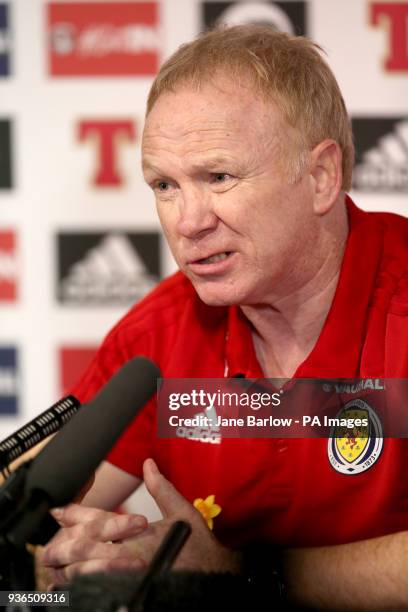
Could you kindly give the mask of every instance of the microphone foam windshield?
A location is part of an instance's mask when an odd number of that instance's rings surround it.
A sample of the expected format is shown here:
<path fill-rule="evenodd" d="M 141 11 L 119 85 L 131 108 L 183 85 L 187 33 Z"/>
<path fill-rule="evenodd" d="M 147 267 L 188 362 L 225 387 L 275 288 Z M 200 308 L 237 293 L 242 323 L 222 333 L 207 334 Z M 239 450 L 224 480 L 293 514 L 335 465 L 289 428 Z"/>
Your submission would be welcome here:
<path fill-rule="evenodd" d="M 137 357 L 126 363 L 108 382 L 99 392 L 92 401 L 85 405 L 59 433 L 47 445 L 35 459 L 27 476 L 25 491 L 27 497 L 36 490 L 42 491 L 49 497 L 51 507 L 65 505 L 73 500 L 123 432 L 156 390 L 156 383 L 160 373 L 158 367 L 151 361 L 142 357 Z"/>

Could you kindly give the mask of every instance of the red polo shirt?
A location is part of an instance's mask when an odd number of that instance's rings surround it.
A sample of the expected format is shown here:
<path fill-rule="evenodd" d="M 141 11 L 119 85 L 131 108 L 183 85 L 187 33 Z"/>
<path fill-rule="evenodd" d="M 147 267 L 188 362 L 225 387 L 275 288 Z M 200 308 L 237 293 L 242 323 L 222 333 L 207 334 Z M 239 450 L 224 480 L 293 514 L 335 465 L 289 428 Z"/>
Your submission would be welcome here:
<path fill-rule="evenodd" d="M 214 495 L 223 512 L 215 519 L 214 532 L 224 543 L 241 546 L 249 541 L 266 540 L 285 546 L 305 546 L 343 543 L 408 529 L 408 445 L 406 440 L 385 439 L 380 456 L 369 469 L 352 475 L 339 472 L 329 462 L 327 439 L 224 439 L 218 444 L 182 438 L 160 440 L 156 436 L 156 407 L 153 399 L 123 435 L 109 455 L 109 462 L 141 478 L 143 459 L 153 456 L 163 473 L 189 501 Z M 350 231 L 336 293 L 324 327 L 312 352 L 296 371 L 295 377 L 408 377 L 408 219 L 389 214 L 363 213 L 348 200 Z M 263 377 L 253 346 L 250 324 L 237 307 L 221 308 L 207 306 L 201 302 L 191 284 L 180 272 L 163 282 L 148 296 L 128 313 L 108 335 L 91 367 L 73 393 L 84 403 L 127 360 L 137 355 L 146 355 L 158 364 L 164 377 L 219 378 L 240 374 L 250 378 Z"/>

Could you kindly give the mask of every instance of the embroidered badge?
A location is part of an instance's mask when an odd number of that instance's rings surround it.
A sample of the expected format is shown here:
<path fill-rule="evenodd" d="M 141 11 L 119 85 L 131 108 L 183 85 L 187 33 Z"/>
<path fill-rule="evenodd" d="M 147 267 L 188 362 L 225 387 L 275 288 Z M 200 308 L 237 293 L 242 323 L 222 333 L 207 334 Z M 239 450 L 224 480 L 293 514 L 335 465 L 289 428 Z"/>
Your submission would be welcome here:
<path fill-rule="evenodd" d="M 380 420 L 375 412 L 366 401 L 356 398 L 347 403 L 336 415 L 336 419 L 359 419 L 367 422 L 367 426 L 348 428 L 342 425 L 334 427 L 331 432 L 331 436 L 328 441 L 328 458 L 333 468 L 340 473 L 350 475 L 362 473 L 374 465 L 379 458 L 383 447 L 383 432 Z"/>
<path fill-rule="evenodd" d="M 222 509 L 219 505 L 215 503 L 215 495 L 209 495 L 206 499 L 198 498 L 194 500 L 193 504 L 196 509 L 200 512 L 207 523 L 210 530 L 214 529 L 213 528 L 213 519 L 221 513 Z"/>

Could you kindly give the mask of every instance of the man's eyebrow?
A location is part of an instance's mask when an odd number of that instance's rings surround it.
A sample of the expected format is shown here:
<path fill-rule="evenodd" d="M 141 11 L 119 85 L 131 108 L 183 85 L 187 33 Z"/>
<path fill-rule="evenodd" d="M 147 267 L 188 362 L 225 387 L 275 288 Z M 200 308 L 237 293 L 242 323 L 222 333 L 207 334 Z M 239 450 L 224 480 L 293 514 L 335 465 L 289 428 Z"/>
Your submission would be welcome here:
<path fill-rule="evenodd" d="M 230 173 L 234 175 L 241 175 L 243 171 L 242 160 L 238 160 L 235 155 L 222 151 L 205 151 L 189 156 L 184 159 L 184 171 L 191 176 L 209 173 L 218 173 L 223 172 Z M 142 159 L 142 170 L 146 183 L 149 184 L 158 179 L 169 180 L 172 178 L 172 171 L 170 171 L 166 164 L 161 165 L 160 160 L 147 154 Z"/>
<path fill-rule="evenodd" d="M 144 158 L 142 158 L 142 170 L 145 171 L 152 171 L 156 173 L 161 174 L 161 171 L 158 166 L 157 166 L 152 162 Z"/>
<path fill-rule="evenodd" d="M 209 168 L 218 168 L 223 165 L 231 163 L 232 159 L 227 156 L 218 156 L 212 157 L 204 158 L 197 160 L 191 165 L 194 167 L 198 167 L 205 166 Z"/>
<path fill-rule="evenodd" d="M 211 154 L 205 155 L 196 155 L 189 160 L 189 167 L 193 173 L 195 171 L 199 172 L 204 169 L 210 171 L 221 171 L 233 168 L 236 169 L 238 161 L 233 155 L 223 154 L 217 154 L 213 155 Z"/>
<path fill-rule="evenodd" d="M 215 168 L 219 169 L 225 164 L 229 165 L 232 163 L 236 163 L 232 156 L 225 155 L 220 155 L 196 156 L 189 161 L 188 165 L 193 170 L 200 170 L 204 167 L 210 169 Z M 143 171 L 152 171 L 161 175 L 164 172 L 153 162 L 143 157 L 142 162 L 142 167 Z"/>

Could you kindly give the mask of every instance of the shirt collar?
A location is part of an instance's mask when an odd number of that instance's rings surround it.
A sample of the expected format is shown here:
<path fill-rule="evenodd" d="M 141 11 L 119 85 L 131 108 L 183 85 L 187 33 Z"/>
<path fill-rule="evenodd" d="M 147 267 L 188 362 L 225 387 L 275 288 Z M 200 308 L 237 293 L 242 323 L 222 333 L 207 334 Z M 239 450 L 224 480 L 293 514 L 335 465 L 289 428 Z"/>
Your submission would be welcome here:
<path fill-rule="evenodd" d="M 356 207 L 348 195 L 346 200 L 349 222 L 349 232 L 337 287 L 330 310 L 316 344 L 307 358 L 297 369 L 294 377 L 351 377 L 359 375 L 360 360 L 367 324 L 367 313 L 374 286 L 382 249 L 383 236 L 381 226 L 377 222 L 374 216 L 362 211 Z M 248 378 L 262 377 L 263 373 L 256 356 L 252 336 L 252 326 L 238 306 L 231 306 L 228 314 L 226 351 L 227 375 L 231 377 L 242 375 Z"/>

